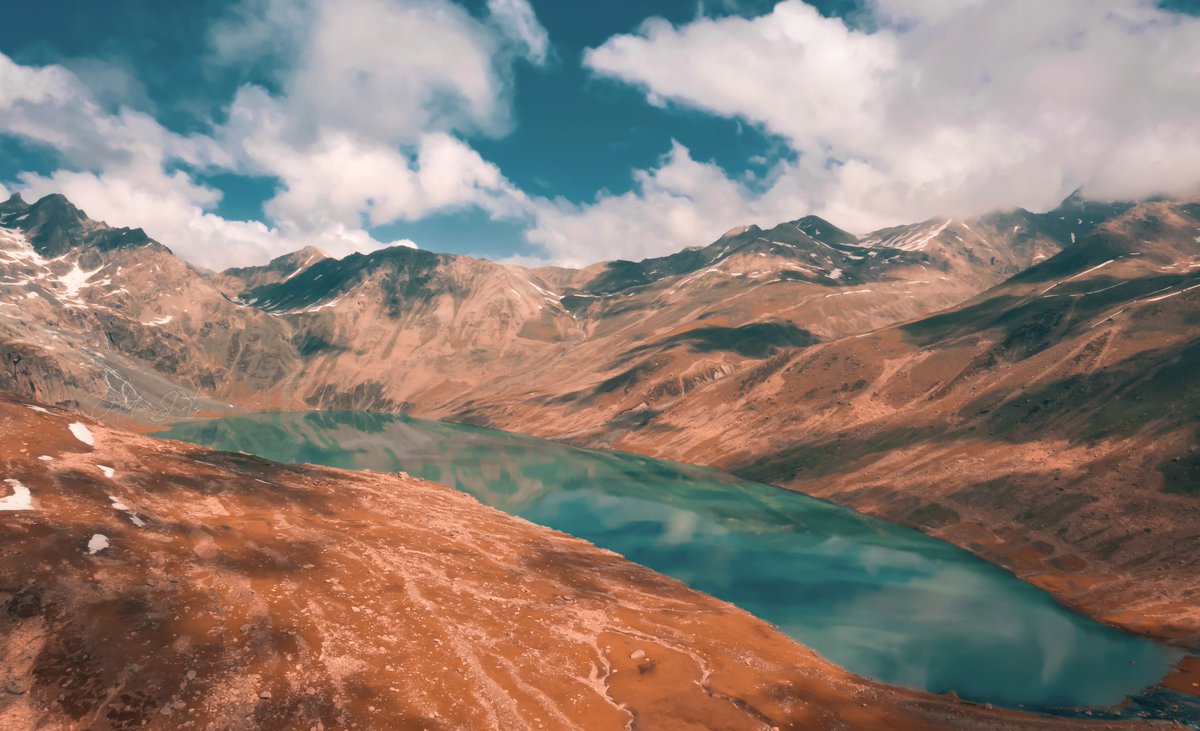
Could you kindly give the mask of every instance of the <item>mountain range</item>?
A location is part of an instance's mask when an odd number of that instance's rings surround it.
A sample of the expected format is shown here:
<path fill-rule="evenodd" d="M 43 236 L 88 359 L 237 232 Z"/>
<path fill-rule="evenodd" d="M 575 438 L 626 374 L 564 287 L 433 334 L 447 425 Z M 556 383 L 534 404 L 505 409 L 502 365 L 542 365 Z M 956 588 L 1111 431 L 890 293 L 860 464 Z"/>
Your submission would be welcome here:
<path fill-rule="evenodd" d="M 1014 210 L 971 219 L 941 218 L 855 236 L 813 215 L 767 228 L 739 226 L 709 244 L 652 260 L 603 262 L 585 268 L 527 267 L 399 247 L 334 259 L 311 247 L 261 266 L 206 273 L 189 265 L 141 231 L 94 222 L 62 196 L 0 203 L 0 389 L 121 424 L 149 423 L 197 412 L 302 409 L 378 410 L 459 421 L 706 465 L 813 494 L 923 529 L 1006 567 L 1089 614 L 1137 631 L 1184 643 L 1200 642 L 1200 561 L 1193 551 L 1200 529 L 1200 201 L 1097 202 L 1075 195 L 1045 214 Z"/>

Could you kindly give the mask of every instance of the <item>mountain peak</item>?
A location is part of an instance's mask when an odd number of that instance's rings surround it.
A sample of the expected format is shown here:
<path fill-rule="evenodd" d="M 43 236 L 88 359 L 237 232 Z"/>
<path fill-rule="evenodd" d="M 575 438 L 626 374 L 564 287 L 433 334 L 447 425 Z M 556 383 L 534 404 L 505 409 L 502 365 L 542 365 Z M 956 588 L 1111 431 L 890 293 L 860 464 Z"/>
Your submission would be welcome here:
<path fill-rule="evenodd" d="M 146 245 L 153 240 L 141 229 L 115 228 L 91 219 L 62 194 L 55 193 L 44 196 L 31 205 L 24 202 L 17 193 L 5 203 L 0 205 L 0 212 L 11 214 L 21 212 L 20 220 L 9 220 L 5 225 L 21 230 L 38 253 L 44 256 L 59 256 L 72 249 L 88 246 L 104 250 Z"/>
<path fill-rule="evenodd" d="M 0 215 L 9 215 L 23 212 L 28 209 L 28 205 L 23 199 L 19 193 L 13 193 L 6 201 L 0 204 Z"/>
<path fill-rule="evenodd" d="M 807 215 L 790 223 L 803 233 L 813 239 L 828 244 L 852 244 L 857 241 L 857 237 L 824 219 L 814 215 Z"/>

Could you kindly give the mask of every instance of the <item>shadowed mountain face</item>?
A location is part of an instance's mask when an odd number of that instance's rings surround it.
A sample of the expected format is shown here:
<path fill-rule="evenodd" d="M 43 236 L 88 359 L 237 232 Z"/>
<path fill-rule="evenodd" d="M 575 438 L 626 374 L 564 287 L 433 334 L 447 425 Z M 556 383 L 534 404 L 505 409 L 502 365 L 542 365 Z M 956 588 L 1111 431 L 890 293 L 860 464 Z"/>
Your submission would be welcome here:
<path fill-rule="evenodd" d="M 0 225 L 23 232 L 34 250 L 44 257 L 58 257 L 71 250 L 85 247 L 105 251 L 127 247 L 146 246 L 151 240 L 141 229 L 113 228 L 101 222 L 93 221 L 61 195 L 49 195 L 32 205 L 27 204 L 15 193 L 9 200 L 0 205 Z"/>

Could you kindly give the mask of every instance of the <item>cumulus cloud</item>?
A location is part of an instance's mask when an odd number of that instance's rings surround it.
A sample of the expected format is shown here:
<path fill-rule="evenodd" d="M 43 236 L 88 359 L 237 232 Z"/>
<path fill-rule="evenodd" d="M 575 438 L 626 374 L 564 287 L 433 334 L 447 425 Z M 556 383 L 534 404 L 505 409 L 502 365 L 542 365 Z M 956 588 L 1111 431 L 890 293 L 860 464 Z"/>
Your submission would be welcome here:
<path fill-rule="evenodd" d="M 280 180 L 281 191 L 265 205 L 267 214 L 287 230 L 318 230 L 325 225 L 357 226 L 364 218 L 375 226 L 398 220 L 415 220 L 433 212 L 476 206 L 497 218 L 522 217 L 527 204 L 524 194 L 509 183 L 496 166 L 484 160 L 472 147 L 446 132 L 424 132 L 408 144 L 389 144 L 362 132 L 335 126 L 323 126 L 311 135 L 299 134 L 292 126 L 293 114 L 287 100 L 278 100 L 255 88 L 244 88 L 233 104 L 228 126 L 223 130 L 223 145 L 235 153 L 247 172 L 275 177 Z"/>
<path fill-rule="evenodd" d="M 701 18 L 679 27 L 654 19 L 632 34 L 616 36 L 586 54 L 585 62 L 594 72 L 642 87 L 651 103 L 676 103 L 751 122 L 788 140 L 803 162 L 779 164 L 770 172 L 765 200 L 796 194 L 793 216 L 812 210 L 856 230 L 945 214 L 974 214 L 1015 206 L 1046 209 L 1077 187 L 1096 197 L 1134 197 L 1192 192 L 1200 183 L 1200 58 L 1200 19 L 1163 10 L 1147 0 L 974 0 L 952 3 L 929 0 L 875 0 L 862 29 L 822 15 L 798 0 L 785 0 L 761 18 Z M 604 199 L 575 213 L 590 217 L 612 205 Z M 740 219 L 765 207 L 752 199 Z M 659 227 L 664 236 L 674 228 L 665 222 Z"/>
<path fill-rule="evenodd" d="M 285 80 L 285 101 L 308 124 L 356 130 L 377 140 L 408 143 L 425 131 L 503 132 L 508 126 L 507 92 L 494 61 L 499 41 L 495 33 L 456 4 L 442 0 L 395 2 L 391 0 L 326 0 L 317 4 L 314 18 L 302 45 L 298 63 Z"/>
<path fill-rule="evenodd" d="M 609 258 L 638 259 L 672 253 L 684 246 L 708 243 L 735 224 L 749 218 L 775 222 L 786 219 L 795 207 L 804 205 L 802 198 L 779 194 L 758 195 L 743 185 L 732 180 L 715 164 L 695 161 L 688 149 L 676 142 L 654 169 L 635 172 L 635 189 L 622 195 L 600 194 L 593 203 L 578 205 L 562 200 L 537 202 L 534 225 L 527 237 L 540 246 L 557 262 L 573 265 L 582 265 Z"/>
<path fill-rule="evenodd" d="M 0 132 L 34 141 L 55 149 L 64 160 L 76 166 L 97 168 L 111 166 L 161 166 L 167 159 L 175 159 L 197 165 L 213 163 L 227 158 L 213 141 L 201 136 L 182 136 L 169 132 L 148 115 L 123 107 L 115 114 L 105 112 L 74 73 L 61 66 L 30 67 L 17 64 L 4 54 L 0 56 Z"/>
<path fill-rule="evenodd" d="M 229 105 L 228 118 L 206 135 L 178 136 L 150 115 L 124 107 L 110 114 L 74 72 L 60 66 L 25 67 L 0 54 L 0 133 L 18 136 L 54 148 L 64 167 L 49 175 L 20 174 L 18 186 L 30 196 L 61 191 L 89 213 L 114 225 L 140 226 L 192 262 L 212 268 L 253 263 L 311 244 L 336 255 L 413 242 L 379 242 L 363 226 L 418 219 L 433 213 L 478 206 L 494 218 L 522 217 L 528 214 L 529 200 L 458 135 L 502 133 L 508 129 L 512 43 L 521 42 L 527 55 L 544 59 L 549 43 L 527 3 L 517 0 L 498 4 L 485 22 L 446 0 L 245 0 L 210 31 L 215 62 L 225 64 L 275 63 L 275 91 L 243 86 Z M 279 193 L 264 206 L 270 224 L 226 220 L 215 212 L 222 195 L 184 172 L 224 171 L 277 178 Z"/>

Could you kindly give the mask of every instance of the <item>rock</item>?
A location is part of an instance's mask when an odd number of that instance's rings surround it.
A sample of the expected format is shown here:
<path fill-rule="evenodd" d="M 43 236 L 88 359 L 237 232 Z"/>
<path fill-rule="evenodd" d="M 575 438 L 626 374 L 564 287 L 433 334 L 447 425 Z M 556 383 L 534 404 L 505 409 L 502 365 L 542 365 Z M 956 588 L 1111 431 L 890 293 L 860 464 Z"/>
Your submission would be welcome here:
<path fill-rule="evenodd" d="M 638 660 L 642 659 L 646 657 L 646 653 L 643 650 L 639 649 L 630 654 L 630 658 L 634 660 Z"/>
<path fill-rule="evenodd" d="M 268 691 L 265 690 L 259 693 L 259 698 L 264 700 L 268 700 L 272 698 L 272 694 Z"/>
<path fill-rule="evenodd" d="M 4 688 L 5 692 L 14 695 L 23 695 L 28 691 L 28 687 L 24 683 L 14 680 L 5 684 Z"/>
<path fill-rule="evenodd" d="M 194 670 L 188 670 L 186 676 L 188 680 L 194 680 L 197 676 L 197 672 Z"/>
<path fill-rule="evenodd" d="M 14 595 L 7 604 L 7 611 L 12 616 L 20 618 L 30 618 L 39 615 L 42 609 L 42 604 L 40 594 L 27 591 Z"/>

